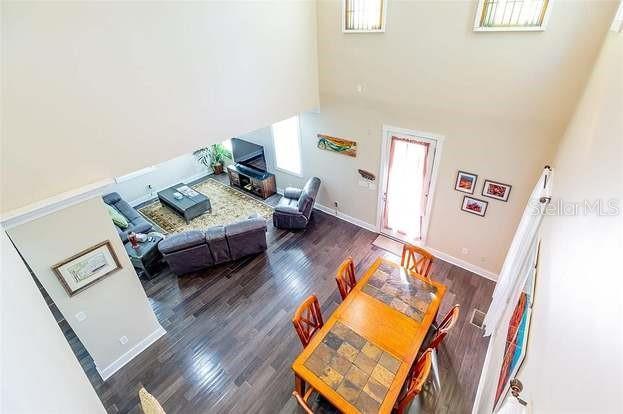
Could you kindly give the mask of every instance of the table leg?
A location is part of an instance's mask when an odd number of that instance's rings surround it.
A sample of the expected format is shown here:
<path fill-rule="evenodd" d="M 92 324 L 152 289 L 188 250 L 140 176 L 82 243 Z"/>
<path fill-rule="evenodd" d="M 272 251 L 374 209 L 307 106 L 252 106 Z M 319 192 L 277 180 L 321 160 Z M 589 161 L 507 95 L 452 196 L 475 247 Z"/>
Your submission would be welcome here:
<path fill-rule="evenodd" d="M 295 373 L 295 391 L 303 398 L 304 398 L 305 392 L 305 381 Z"/>

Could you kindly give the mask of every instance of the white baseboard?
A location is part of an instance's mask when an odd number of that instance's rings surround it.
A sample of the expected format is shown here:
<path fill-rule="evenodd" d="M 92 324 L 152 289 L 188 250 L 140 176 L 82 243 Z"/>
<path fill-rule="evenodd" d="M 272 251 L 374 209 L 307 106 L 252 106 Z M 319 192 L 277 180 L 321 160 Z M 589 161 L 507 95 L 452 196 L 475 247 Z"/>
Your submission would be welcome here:
<path fill-rule="evenodd" d="M 378 232 L 378 231 L 375 225 L 368 223 L 364 221 L 348 215 L 335 210 L 335 209 L 330 208 L 315 202 L 315 208 L 323 212 L 336 217 L 343 220 L 360 227 L 373 232 Z"/>
<path fill-rule="evenodd" d="M 172 186 L 180 182 L 184 183 L 188 183 L 194 181 L 212 174 L 211 172 L 207 172 L 203 171 L 203 172 L 195 174 L 191 176 L 185 177 L 179 179 L 175 179 L 174 181 L 167 185 L 157 188 L 153 190 L 154 195 L 147 194 L 143 196 L 133 200 L 129 201 L 129 204 L 134 207 L 152 199 L 158 198 L 157 197 L 156 193 Z"/>
<path fill-rule="evenodd" d="M 446 253 L 440 251 L 429 246 L 423 246 L 434 255 L 440 259 L 469 271 L 490 280 L 496 282 L 498 277 L 497 274 L 458 258 L 452 256 Z M 342 213 L 338 211 L 337 215 L 335 210 L 320 204 L 316 203 L 314 207 L 319 210 L 370 231 L 377 233 L 379 232 L 376 226 L 367 222 Z"/>
<path fill-rule="evenodd" d="M 462 268 L 492 281 L 497 282 L 498 274 L 492 272 L 478 266 L 472 264 L 464 260 L 457 258 L 433 248 L 429 246 L 424 247 L 435 256 L 447 262 Z"/>
<path fill-rule="evenodd" d="M 146 349 L 157 340 L 167 333 L 160 325 L 158 328 L 112 363 L 101 370 L 96 363 L 96 368 L 103 381 L 105 381 L 109 378 L 116 372 L 138 355 Z"/>

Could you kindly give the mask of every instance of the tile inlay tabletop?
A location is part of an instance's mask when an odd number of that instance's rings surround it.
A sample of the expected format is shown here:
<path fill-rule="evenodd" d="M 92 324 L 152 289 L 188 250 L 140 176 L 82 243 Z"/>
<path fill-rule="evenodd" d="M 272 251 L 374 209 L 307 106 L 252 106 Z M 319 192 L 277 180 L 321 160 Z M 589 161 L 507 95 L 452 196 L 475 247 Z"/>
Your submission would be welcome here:
<path fill-rule="evenodd" d="M 343 398 L 349 402 L 362 413 L 378 413 L 380 406 L 383 401 L 400 365 L 400 361 L 390 354 L 359 335 L 341 322 L 336 322 L 331 329 L 305 362 L 304 365 Z"/>
<path fill-rule="evenodd" d="M 376 270 L 368 280 L 362 291 L 396 310 L 419 322 L 421 322 L 429 306 L 435 297 L 437 292 L 436 287 L 412 276 L 407 274 L 403 268 L 399 266 L 387 263 L 381 263 Z"/>

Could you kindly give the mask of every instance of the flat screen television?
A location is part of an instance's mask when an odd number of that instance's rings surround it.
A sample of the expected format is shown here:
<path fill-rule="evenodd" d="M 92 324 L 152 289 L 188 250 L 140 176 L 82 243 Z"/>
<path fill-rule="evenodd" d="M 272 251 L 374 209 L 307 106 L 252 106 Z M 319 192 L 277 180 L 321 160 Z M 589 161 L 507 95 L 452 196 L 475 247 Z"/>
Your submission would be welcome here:
<path fill-rule="evenodd" d="M 263 147 L 259 145 L 237 138 L 231 138 L 232 152 L 233 158 L 236 163 L 261 171 L 267 171 Z"/>

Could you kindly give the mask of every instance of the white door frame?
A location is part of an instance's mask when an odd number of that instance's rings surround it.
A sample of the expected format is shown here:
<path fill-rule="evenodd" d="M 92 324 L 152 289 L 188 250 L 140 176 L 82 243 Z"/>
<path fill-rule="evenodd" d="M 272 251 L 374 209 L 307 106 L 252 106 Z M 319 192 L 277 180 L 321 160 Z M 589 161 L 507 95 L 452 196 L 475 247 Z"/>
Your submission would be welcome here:
<path fill-rule="evenodd" d="M 425 245 L 427 240 L 429 226 L 438 173 L 442 152 L 443 142 L 445 137 L 440 135 L 427 132 L 405 129 L 384 124 L 382 137 L 379 182 L 379 188 L 377 204 L 376 230 L 382 234 L 382 228 L 384 196 L 387 190 L 387 183 L 389 163 L 389 157 L 391 141 L 390 136 L 394 134 L 410 135 L 416 138 L 419 137 L 435 141 L 436 142 L 427 200 L 425 218 L 422 224 L 421 239 L 418 244 Z"/>

